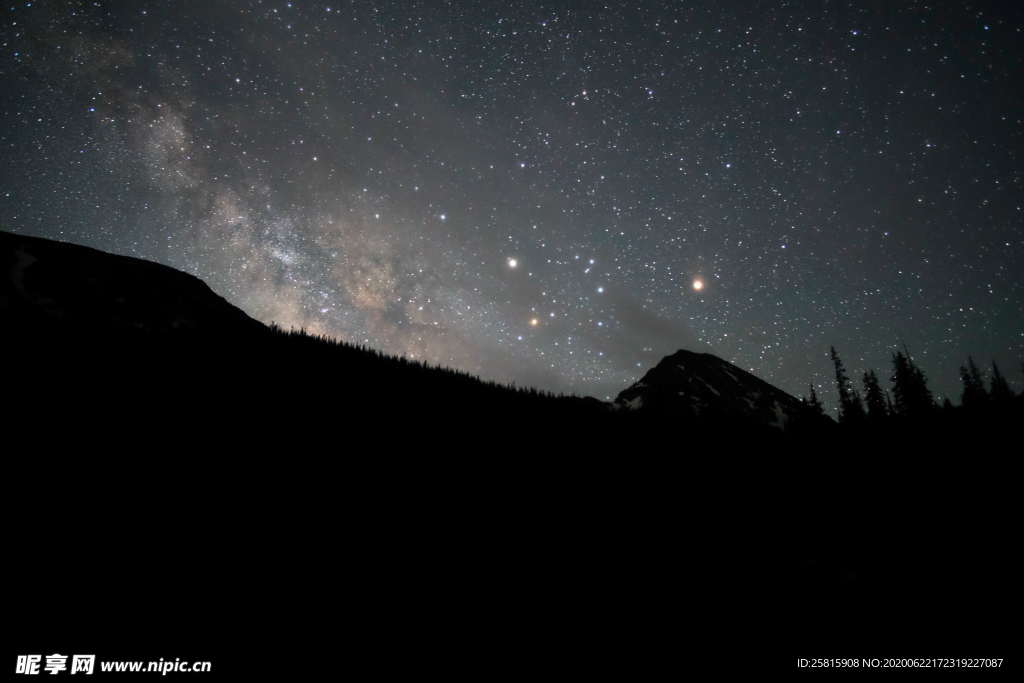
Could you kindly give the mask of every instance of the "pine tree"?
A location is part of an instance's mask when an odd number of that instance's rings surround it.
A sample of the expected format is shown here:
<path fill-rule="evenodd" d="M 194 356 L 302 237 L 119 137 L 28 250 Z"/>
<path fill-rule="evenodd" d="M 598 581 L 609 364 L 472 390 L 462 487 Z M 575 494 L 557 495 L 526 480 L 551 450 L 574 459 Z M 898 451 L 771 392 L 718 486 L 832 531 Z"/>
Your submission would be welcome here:
<path fill-rule="evenodd" d="M 845 368 L 834 347 L 830 347 L 830 354 L 835 368 L 836 380 L 839 398 L 839 423 L 854 423 L 862 420 L 865 416 L 863 404 L 859 395 L 846 374 Z"/>
<path fill-rule="evenodd" d="M 992 400 L 998 403 L 1002 403 L 1010 401 L 1014 395 L 1006 380 L 1002 375 L 994 360 L 992 366 L 992 375 L 990 383 L 990 395 Z"/>
<path fill-rule="evenodd" d="M 863 383 L 865 394 L 865 401 L 868 417 L 875 421 L 881 420 L 888 416 L 889 411 L 887 398 L 879 383 L 878 377 L 874 370 L 869 370 L 863 374 Z"/>
<path fill-rule="evenodd" d="M 817 416 L 824 416 L 824 409 L 813 385 L 814 384 L 809 385 L 810 392 L 808 397 L 804 399 L 804 402 L 813 414 Z"/>
<path fill-rule="evenodd" d="M 974 362 L 973 358 L 969 357 L 967 366 L 961 366 L 960 370 L 960 374 L 963 385 L 963 390 L 961 398 L 961 402 L 964 407 L 973 408 L 983 405 L 987 401 L 989 397 L 984 385 L 980 372 Z"/>
<path fill-rule="evenodd" d="M 908 352 L 899 351 L 893 354 L 893 373 L 892 377 L 894 398 L 894 414 L 915 417 L 927 414 L 935 408 L 935 402 L 930 390 L 927 386 L 927 380 L 924 374 L 916 365 Z"/>

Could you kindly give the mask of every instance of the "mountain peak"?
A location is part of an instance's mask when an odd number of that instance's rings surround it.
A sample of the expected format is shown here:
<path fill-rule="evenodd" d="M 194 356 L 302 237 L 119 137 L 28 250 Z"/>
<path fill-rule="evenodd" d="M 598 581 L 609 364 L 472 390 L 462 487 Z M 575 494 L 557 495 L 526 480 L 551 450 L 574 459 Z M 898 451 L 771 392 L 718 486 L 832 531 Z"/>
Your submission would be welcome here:
<path fill-rule="evenodd" d="M 793 421 L 810 415 L 808 409 L 800 400 L 742 369 L 710 353 L 701 353 L 681 349 L 664 358 L 638 381 L 620 393 L 614 402 L 619 408 L 669 415 L 678 419 L 708 422 L 737 422 L 783 429 Z"/>

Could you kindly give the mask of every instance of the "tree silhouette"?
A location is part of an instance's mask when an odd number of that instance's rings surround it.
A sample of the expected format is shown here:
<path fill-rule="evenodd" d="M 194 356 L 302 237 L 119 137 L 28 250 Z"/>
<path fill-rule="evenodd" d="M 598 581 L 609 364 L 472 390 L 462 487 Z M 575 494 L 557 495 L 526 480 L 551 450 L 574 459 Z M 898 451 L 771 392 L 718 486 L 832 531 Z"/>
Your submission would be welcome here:
<path fill-rule="evenodd" d="M 1014 395 L 1008 384 L 1007 380 L 1003 377 L 995 361 L 992 362 L 992 374 L 990 384 L 990 396 L 993 401 L 999 403 L 1005 403 L 1011 401 Z"/>
<path fill-rule="evenodd" d="M 883 389 L 881 387 L 877 375 L 874 370 L 869 370 L 863 374 L 863 384 L 865 392 L 865 401 L 868 417 L 874 421 L 882 420 L 888 416 L 889 412 L 889 402 Z"/>
<path fill-rule="evenodd" d="M 892 377 L 894 398 L 893 405 L 895 414 L 911 417 L 918 417 L 929 414 L 935 407 L 935 402 L 931 392 L 927 385 L 927 380 L 923 372 L 913 361 L 908 351 L 904 350 L 893 353 L 893 373 Z"/>
<path fill-rule="evenodd" d="M 863 420 L 865 416 L 864 408 L 860 397 L 846 373 L 844 366 L 834 347 L 830 347 L 830 353 L 835 369 L 836 380 L 839 398 L 839 423 L 855 423 Z"/>
<path fill-rule="evenodd" d="M 812 383 L 809 387 L 810 392 L 808 397 L 804 398 L 804 402 L 815 416 L 824 416 L 824 409 Z"/>
<path fill-rule="evenodd" d="M 964 407 L 971 408 L 975 408 L 986 403 L 989 397 L 988 393 L 985 388 L 983 379 L 972 357 L 969 356 L 967 365 L 960 368 L 960 374 L 963 385 L 963 391 L 961 397 L 961 403 Z"/>

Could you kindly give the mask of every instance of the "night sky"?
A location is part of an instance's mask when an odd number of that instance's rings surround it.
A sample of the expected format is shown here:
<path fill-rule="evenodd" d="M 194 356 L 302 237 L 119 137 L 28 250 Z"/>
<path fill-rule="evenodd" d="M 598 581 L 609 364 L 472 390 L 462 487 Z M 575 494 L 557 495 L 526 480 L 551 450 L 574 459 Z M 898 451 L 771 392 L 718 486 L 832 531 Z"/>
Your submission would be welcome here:
<path fill-rule="evenodd" d="M 712 351 L 792 393 L 803 394 L 813 381 L 831 402 L 835 394 L 827 348 L 835 344 L 852 375 L 872 366 L 888 375 L 891 351 L 905 342 L 939 393 L 959 398 L 958 366 L 972 353 L 980 365 L 995 358 L 1018 390 L 1024 347 L 1024 198 L 1021 166 L 1024 137 L 1024 16 L 1019 3 L 889 2 L 474 2 L 20 2 L 3 4 L 0 20 L 0 228 L 155 260 L 195 274 L 252 316 L 525 386 L 612 397 L 665 355 L 681 348 Z"/>

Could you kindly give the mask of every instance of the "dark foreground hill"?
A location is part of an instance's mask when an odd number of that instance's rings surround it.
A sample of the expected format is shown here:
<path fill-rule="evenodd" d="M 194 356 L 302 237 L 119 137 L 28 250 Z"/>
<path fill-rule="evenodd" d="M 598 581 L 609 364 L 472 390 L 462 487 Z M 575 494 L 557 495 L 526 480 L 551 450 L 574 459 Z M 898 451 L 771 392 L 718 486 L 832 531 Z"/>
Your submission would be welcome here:
<path fill-rule="evenodd" d="M 599 401 L 516 390 L 351 346 L 265 327 L 224 301 L 197 279 L 164 266 L 0 232 L 0 329 L 3 333 L 4 453 L 11 464 L 3 498 L 13 536 L 8 613 L 20 652 L 96 652 L 109 658 L 213 658 L 219 672 L 246 679 L 273 673 L 302 678 L 370 669 L 380 679 L 412 674 L 470 678 L 597 672 L 640 679 L 665 671 L 791 670 L 797 657 L 1005 656 L 1014 634 L 1006 620 L 1018 613 L 1011 507 L 1016 488 L 1006 453 L 989 451 L 962 430 L 914 427 L 885 435 L 843 432 L 823 424 L 784 432 L 749 416 L 798 415 L 800 408 L 747 374 L 732 373 L 740 403 L 704 421 L 697 411 L 615 409 Z M 682 354 L 665 360 L 664 396 L 706 402 L 729 386 L 712 378 L 731 369 L 715 358 Z M 696 375 L 675 372 L 691 362 L 702 366 Z"/>
<path fill-rule="evenodd" d="M 508 423 L 521 412 L 543 422 L 606 413 L 608 407 L 593 399 L 552 396 L 531 390 L 514 390 L 461 373 L 385 355 L 366 348 L 266 326 L 225 301 L 195 277 L 158 264 L 43 239 L 0 233 L 0 314 L 11 363 L 12 383 L 19 387 L 19 419 L 30 421 L 59 407 L 64 420 L 107 425 L 112 435 L 173 424 L 180 433 L 233 428 L 235 440 L 255 428 L 262 431 L 261 443 L 277 439 L 275 425 L 346 433 L 352 426 L 366 427 L 365 420 L 385 420 L 398 424 L 450 417 L 449 433 L 475 429 L 479 419 Z M 409 435 L 405 430 L 388 430 L 389 439 Z"/>

